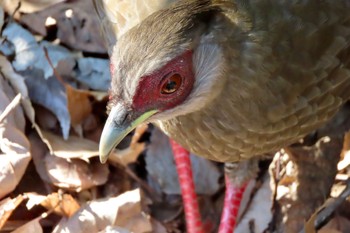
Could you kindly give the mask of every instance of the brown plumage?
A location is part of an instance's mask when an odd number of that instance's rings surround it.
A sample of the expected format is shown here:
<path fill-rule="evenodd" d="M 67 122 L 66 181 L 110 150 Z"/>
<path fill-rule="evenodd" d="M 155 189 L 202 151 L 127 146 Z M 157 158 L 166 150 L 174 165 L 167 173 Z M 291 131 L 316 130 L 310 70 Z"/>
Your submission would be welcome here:
<path fill-rule="evenodd" d="M 219 27 L 217 34 L 220 46 L 224 48 L 225 72 L 220 79 L 223 86 L 214 100 L 198 111 L 161 122 L 162 129 L 178 142 L 195 153 L 221 162 L 233 162 L 275 150 L 292 143 L 318 127 L 331 118 L 338 109 L 350 96 L 350 1 L 304 1 L 299 3 L 274 1 L 252 1 L 251 5 L 237 5 L 238 14 L 233 12 L 234 19 L 216 22 L 211 28 Z M 228 29 L 239 26 L 235 31 Z"/>
<path fill-rule="evenodd" d="M 155 122 L 169 136 L 194 153 L 216 161 L 227 162 L 235 162 L 278 149 L 294 142 L 320 126 L 332 117 L 343 103 L 350 98 L 350 1 L 346 0 L 273 1 L 262 0 L 250 1 L 237 1 L 179 1 L 169 8 L 155 13 L 146 18 L 143 22 L 125 33 L 111 50 L 111 61 L 116 68 L 112 78 L 112 107 L 121 102 L 130 113 L 132 109 L 134 94 L 143 88 L 138 85 L 144 76 L 159 70 L 173 59 L 188 50 L 193 51 L 195 82 L 190 94 L 179 104 L 170 108 L 160 110 L 146 121 Z M 213 82 L 206 86 L 203 82 Z M 138 118 L 131 115 L 132 121 Z M 208 70 L 214 74 L 207 75 Z M 205 74 L 209 77 L 201 79 Z"/>

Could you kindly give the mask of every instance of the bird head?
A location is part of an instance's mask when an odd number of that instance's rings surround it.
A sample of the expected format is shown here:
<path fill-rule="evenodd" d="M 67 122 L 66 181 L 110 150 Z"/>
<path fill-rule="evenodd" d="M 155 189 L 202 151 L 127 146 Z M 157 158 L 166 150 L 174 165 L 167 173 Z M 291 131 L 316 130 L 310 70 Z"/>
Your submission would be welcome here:
<path fill-rule="evenodd" d="M 199 110 L 216 97 L 224 83 L 217 81 L 224 69 L 222 50 L 215 34 L 215 22 L 218 18 L 219 7 L 215 6 L 209 1 L 182 1 L 182 3 L 163 10 L 158 11 L 148 17 L 138 25 L 131 29 L 118 39 L 118 43 L 111 48 L 110 66 L 112 81 L 110 93 L 110 100 L 108 105 L 109 115 L 103 130 L 100 141 L 100 160 L 105 163 L 109 154 L 122 139 L 138 125 L 144 122 L 150 122 L 167 120 Z"/>

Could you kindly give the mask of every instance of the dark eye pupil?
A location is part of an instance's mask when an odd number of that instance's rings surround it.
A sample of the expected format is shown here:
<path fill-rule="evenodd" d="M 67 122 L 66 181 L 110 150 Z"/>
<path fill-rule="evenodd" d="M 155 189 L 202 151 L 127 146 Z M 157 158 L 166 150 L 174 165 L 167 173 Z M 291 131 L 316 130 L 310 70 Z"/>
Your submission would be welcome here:
<path fill-rule="evenodd" d="M 170 92 L 175 91 L 177 84 L 175 81 L 169 81 L 166 85 L 166 87 L 165 87 L 168 92 Z"/>
<path fill-rule="evenodd" d="M 171 94 L 178 90 L 181 85 L 182 81 L 182 77 L 178 74 L 173 74 L 165 80 L 161 89 L 161 93 L 164 94 Z"/>

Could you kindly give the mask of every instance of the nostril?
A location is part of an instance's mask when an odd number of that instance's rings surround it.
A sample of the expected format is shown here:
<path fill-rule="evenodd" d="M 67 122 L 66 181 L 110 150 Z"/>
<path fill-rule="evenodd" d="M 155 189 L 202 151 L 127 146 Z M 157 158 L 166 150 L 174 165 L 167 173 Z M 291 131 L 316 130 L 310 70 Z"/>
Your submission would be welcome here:
<path fill-rule="evenodd" d="M 126 107 L 125 106 L 125 105 L 119 103 L 112 107 L 112 108 L 109 115 L 111 120 L 113 121 L 115 125 L 119 127 L 120 126 L 127 124 L 128 119 L 130 119 L 130 113 Z"/>
<path fill-rule="evenodd" d="M 130 114 L 126 112 L 124 113 L 118 114 L 119 116 L 115 118 L 114 119 L 115 124 L 118 126 L 120 126 L 125 125 L 129 115 Z"/>
<path fill-rule="evenodd" d="M 128 111 L 127 113 L 125 113 L 123 118 L 122 118 L 120 123 L 123 125 L 126 121 L 129 115 Z"/>

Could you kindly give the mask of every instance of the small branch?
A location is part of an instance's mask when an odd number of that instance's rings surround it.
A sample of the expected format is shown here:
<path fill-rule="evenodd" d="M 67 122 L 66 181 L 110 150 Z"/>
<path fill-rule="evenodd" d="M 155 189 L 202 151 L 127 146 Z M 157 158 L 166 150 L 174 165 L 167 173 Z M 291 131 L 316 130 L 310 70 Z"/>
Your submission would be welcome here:
<path fill-rule="evenodd" d="M 53 73 L 54 75 L 60 83 L 64 86 L 65 86 L 65 83 L 63 79 L 58 72 L 54 66 L 49 56 L 48 51 L 46 47 L 43 48 L 45 56 L 45 57 L 48 62 L 50 66 L 53 70 Z"/>
<path fill-rule="evenodd" d="M 20 104 L 21 98 L 22 97 L 21 93 L 18 93 L 16 96 L 0 115 L 0 123 L 2 123 L 11 112 Z"/>
<path fill-rule="evenodd" d="M 349 178 L 346 182 L 346 187 L 340 195 L 329 203 L 330 204 L 325 205 L 324 208 L 317 213 L 317 216 L 314 222 L 314 226 L 315 230 L 318 230 L 326 224 L 330 219 L 332 215 L 339 207 L 350 195 L 350 180 Z M 305 233 L 304 229 L 299 232 L 300 233 Z"/>

